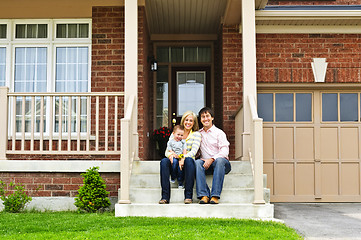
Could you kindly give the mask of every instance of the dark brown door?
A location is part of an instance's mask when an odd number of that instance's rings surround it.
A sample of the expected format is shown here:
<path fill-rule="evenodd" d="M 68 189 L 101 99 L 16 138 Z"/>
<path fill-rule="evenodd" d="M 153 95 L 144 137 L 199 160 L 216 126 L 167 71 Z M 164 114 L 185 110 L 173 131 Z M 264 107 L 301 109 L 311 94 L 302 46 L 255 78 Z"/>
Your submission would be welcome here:
<path fill-rule="evenodd" d="M 198 111 L 205 106 L 210 106 L 211 102 L 211 98 L 210 94 L 211 90 L 210 81 L 210 67 L 176 67 L 172 69 L 171 98 L 171 121 L 172 126 L 179 124 L 182 116 L 184 112 L 190 110 L 194 112 L 198 115 Z"/>

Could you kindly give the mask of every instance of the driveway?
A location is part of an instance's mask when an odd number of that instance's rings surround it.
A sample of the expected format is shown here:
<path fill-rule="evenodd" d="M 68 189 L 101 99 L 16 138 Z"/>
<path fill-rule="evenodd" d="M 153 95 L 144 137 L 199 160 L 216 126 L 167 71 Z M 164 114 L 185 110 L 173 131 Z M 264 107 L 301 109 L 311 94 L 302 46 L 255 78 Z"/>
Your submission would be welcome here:
<path fill-rule="evenodd" d="M 283 220 L 286 225 L 295 229 L 308 240 L 335 239 L 361 239 L 361 203 L 314 203 L 309 204 L 305 203 L 275 203 L 275 218 Z"/>

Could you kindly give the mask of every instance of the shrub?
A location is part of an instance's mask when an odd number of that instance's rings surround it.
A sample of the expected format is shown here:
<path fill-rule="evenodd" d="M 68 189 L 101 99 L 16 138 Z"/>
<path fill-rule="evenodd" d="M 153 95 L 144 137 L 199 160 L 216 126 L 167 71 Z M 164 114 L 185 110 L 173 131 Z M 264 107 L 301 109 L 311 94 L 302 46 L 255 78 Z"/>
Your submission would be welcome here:
<path fill-rule="evenodd" d="M 78 191 L 79 195 L 76 195 L 75 201 L 75 205 L 79 210 L 83 210 L 89 212 L 95 212 L 101 209 L 106 208 L 110 206 L 110 201 L 108 197 L 109 193 L 106 190 L 106 186 L 105 182 L 100 175 L 98 171 L 100 167 L 93 167 L 85 171 L 87 173 L 82 173 L 84 185 L 80 187 Z"/>
<path fill-rule="evenodd" d="M 6 191 L 6 184 L 2 181 L 0 181 L 0 198 L 3 202 L 4 206 L 4 211 L 7 212 L 17 213 L 23 210 L 26 204 L 32 200 L 32 198 L 28 196 L 25 192 L 24 187 L 22 184 L 16 184 L 12 182 L 10 182 L 9 186 L 14 188 L 14 192 L 11 194 L 9 194 L 9 191 Z"/>

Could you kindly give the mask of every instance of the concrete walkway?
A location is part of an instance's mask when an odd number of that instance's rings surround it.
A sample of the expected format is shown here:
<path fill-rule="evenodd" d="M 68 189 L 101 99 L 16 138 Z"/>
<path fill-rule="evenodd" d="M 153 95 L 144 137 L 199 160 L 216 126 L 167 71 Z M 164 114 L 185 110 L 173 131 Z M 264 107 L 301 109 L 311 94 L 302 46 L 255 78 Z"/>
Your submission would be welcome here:
<path fill-rule="evenodd" d="M 361 203 L 316 203 L 312 204 L 292 203 L 278 203 L 274 204 L 275 218 L 280 219 L 284 221 L 286 225 L 295 229 L 308 240 L 339 239 L 361 239 Z"/>

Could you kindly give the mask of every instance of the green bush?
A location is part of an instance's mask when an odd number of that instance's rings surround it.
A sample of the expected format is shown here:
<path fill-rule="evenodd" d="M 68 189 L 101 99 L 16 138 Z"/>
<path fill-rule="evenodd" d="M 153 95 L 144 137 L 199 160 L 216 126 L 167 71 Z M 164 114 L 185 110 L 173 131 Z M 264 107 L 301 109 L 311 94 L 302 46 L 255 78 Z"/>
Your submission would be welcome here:
<path fill-rule="evenodd" d="M 78 210 L 83 210 L 89 212 L 95 212 L 101 209 L 106 208 L 110 206 L 110 201 L 108 197 L 109 193 L 106 190 L 106 186 L 105 182 L 101 177 L 98 171 L 100 167 L 93 167 L 85 171 L 87 173 L 82 173 L 84 185 L 79 188 L 78 193 L 75 199 L 75 206 L 78 207 Z"/>
<path fill-rule="evenodd" d="M 16 184 L 12 182 L 10 182 L 9 186 L 14 188 L 14 192 L 11 194 L 7 194 L 10 192 L 5 190 L 6 188 L 6 184 L 2 181 L 0 181 L 0 198 L 3 202 L 4 206 L 4 211 L 7 212 L 17 213 L 23 210 L 26 204 L 32 200 L 32 198 L 30 197 L 25 193 L 24 186 L 20 184 Z"/>

